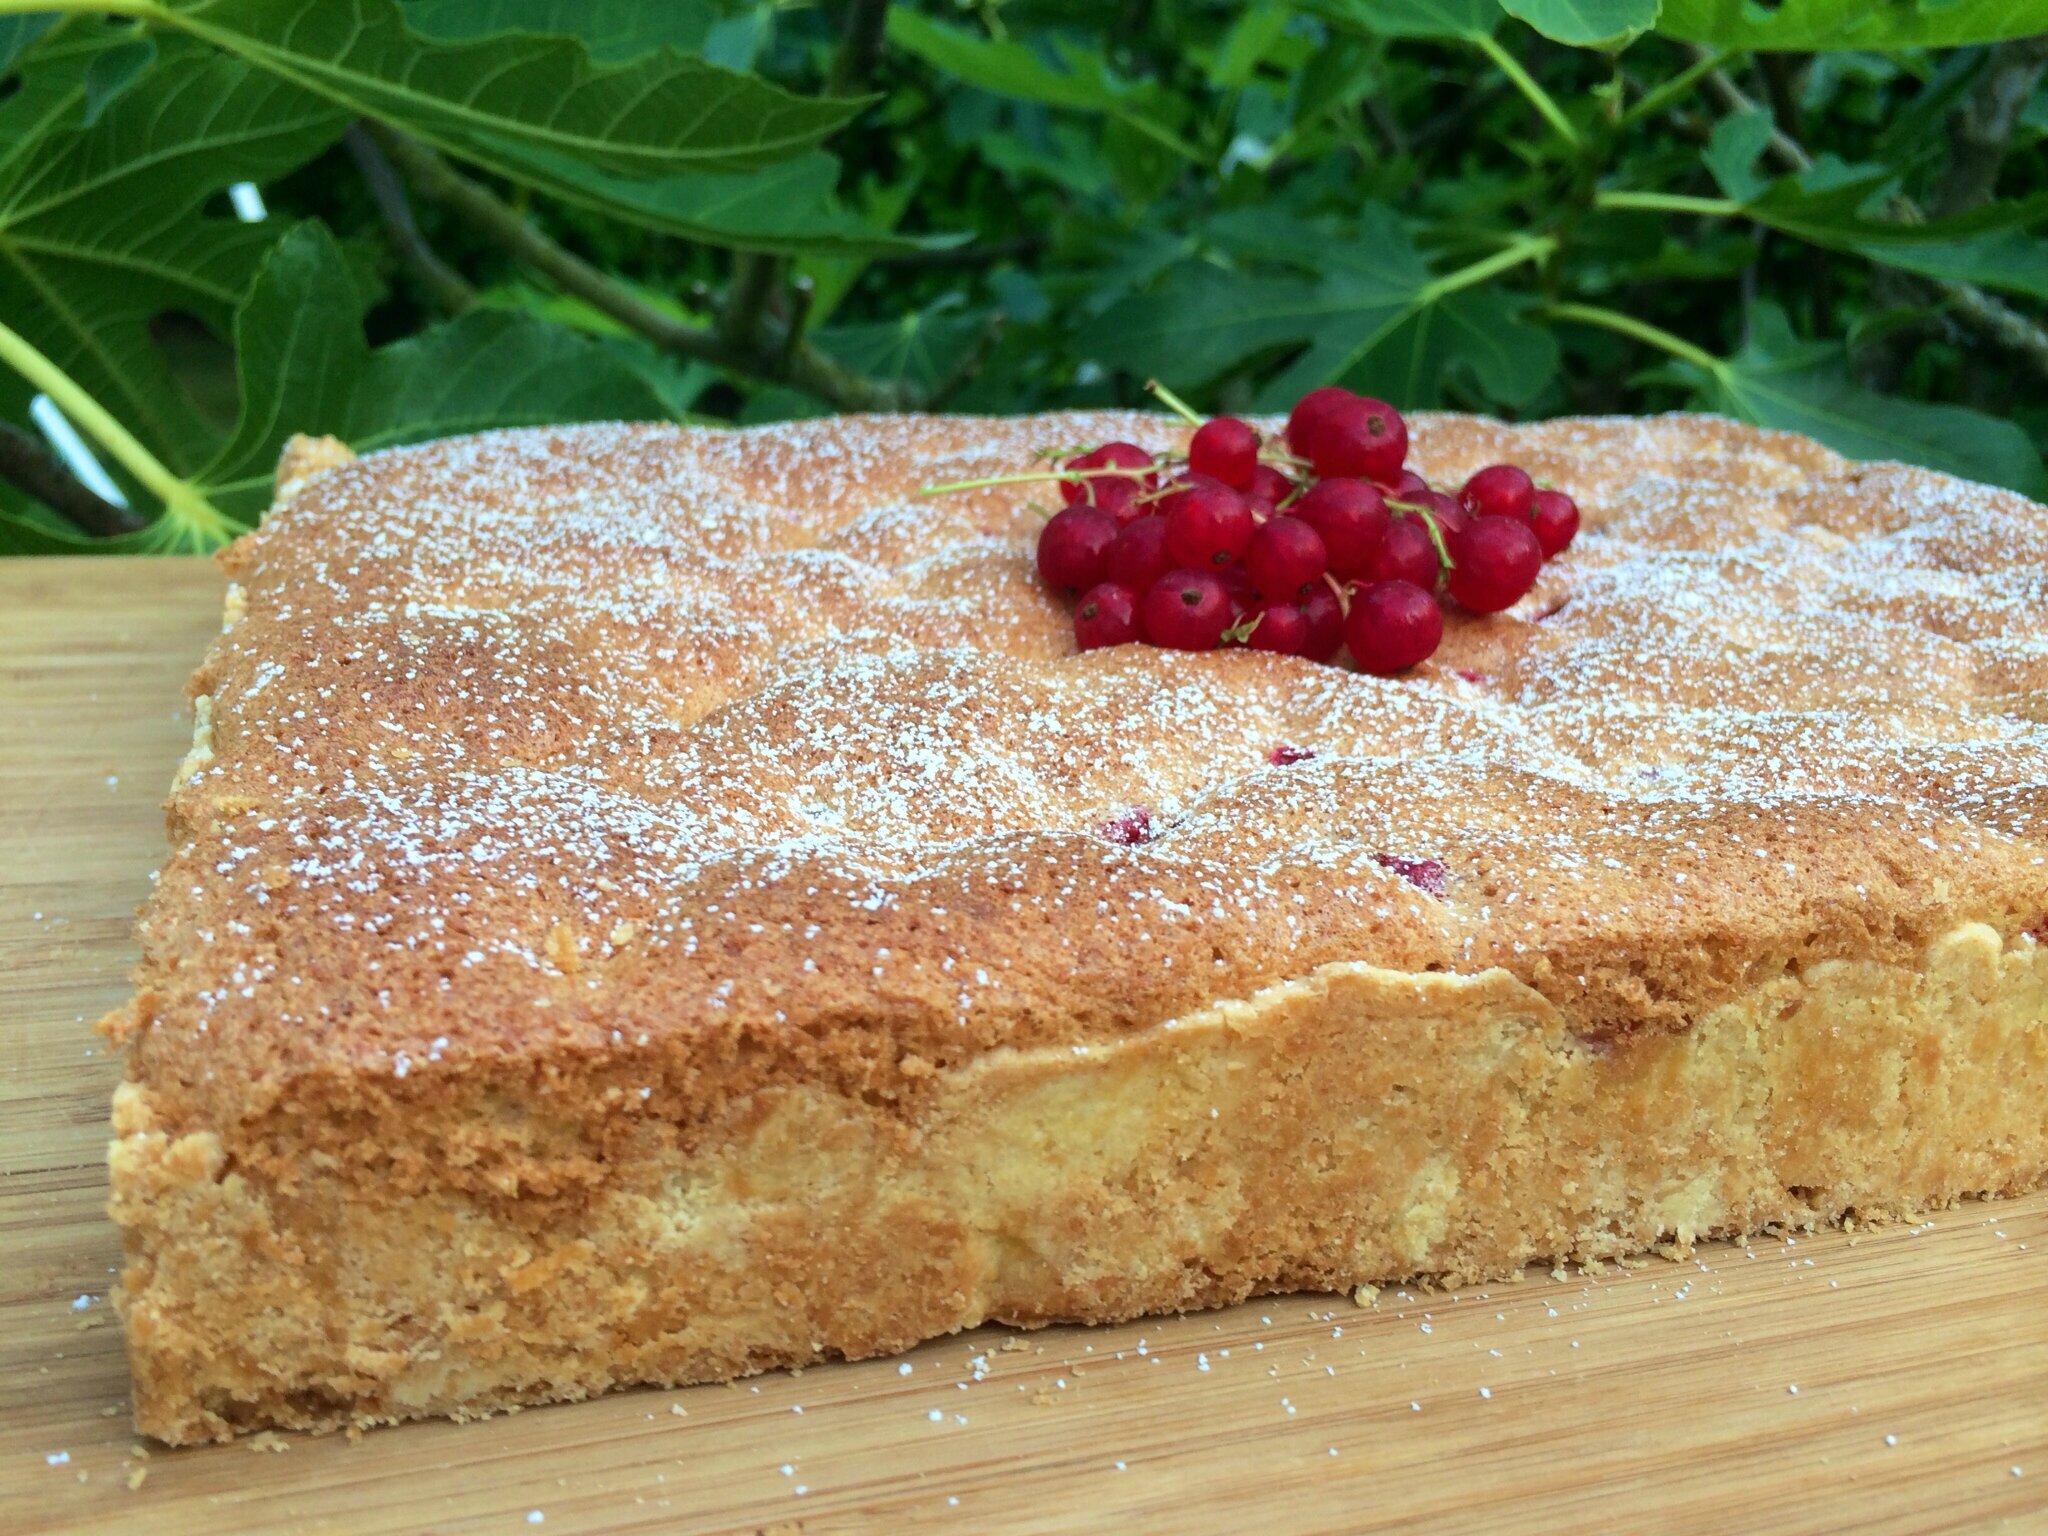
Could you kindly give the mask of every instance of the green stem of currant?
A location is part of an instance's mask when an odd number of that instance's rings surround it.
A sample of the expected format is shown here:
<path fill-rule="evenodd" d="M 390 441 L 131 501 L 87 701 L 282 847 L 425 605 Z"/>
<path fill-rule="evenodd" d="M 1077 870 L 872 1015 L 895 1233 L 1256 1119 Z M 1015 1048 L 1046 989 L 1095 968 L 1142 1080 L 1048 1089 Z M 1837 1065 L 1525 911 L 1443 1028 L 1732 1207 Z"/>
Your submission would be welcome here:
<path fill-rule="evenodd" d="M 1386 502 L 1389 508 L 1404 516 L 1412 516 L 1421 522 L 1434 547 L 1442 567 L 1448 571 L 1455 563 L 1451 556 L 1439 525 L 1433 512 L 1423 505 L 1387 497 Z"/>
<path fill-rule="evenodd" d="M 1203 418 L 1171 389 L 1155 379 L 1148 380 L 1145 386 L 1146 390 L 1189 424 L 1198 427 L 1203 424 Z"/>
<path fill-rule="evenodd" d="M 1245 644 L 1262 621 L 1265 614 L 1260 613 L 1248 616 L 1224 631 L 1218 644 Z"/>
<path fill-rule="evenodd" d="M 1157 472 L 1157 465 L 1144 467 L 1107 466 L 1087 469 L 1055 469 L 1021 472 L 939 484 L 928 484 L 919 488 L 919 495 L 929 496 L 1011 484 L 1040 483 L 1051 480 L 1085 479 L 1111 477 L 1142 478 Z"/>

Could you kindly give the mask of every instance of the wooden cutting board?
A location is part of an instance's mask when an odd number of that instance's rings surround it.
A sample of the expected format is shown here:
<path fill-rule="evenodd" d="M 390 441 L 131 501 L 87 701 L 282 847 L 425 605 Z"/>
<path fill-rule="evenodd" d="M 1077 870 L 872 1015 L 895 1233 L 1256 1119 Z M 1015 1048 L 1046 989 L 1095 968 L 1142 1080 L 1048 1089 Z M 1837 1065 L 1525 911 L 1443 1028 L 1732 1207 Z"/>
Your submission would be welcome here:
<path fill-rule="evenodd" d="M 144 1448 L 130 1429 L 121 1336 L 108 1297 L 119 1250 L 102 1210 L 105 1103 L 119 1070 L 88 1026 L 123 996 L 131 916 L 161 852 L 160 796 L 190 734 L 181 685 L 218 620 L 219 580 L 203 562 L 0 561 L 0 1531 L 269 1532 L 1054 1532 L 1817 1532 L 2048 1531 L 2048 1196 L 1961 1207 L 1917 1227 L 1704 1247 L 1691 1261 L 1555 1276 L 1453 1294 L 1388 1293 L 1366 1309 L 1343 1297 L 1279 1296 L 1223 1312 L 1103 1329 L 981 1330 L 890 1360 L 826 1366 L 731 1387 L 634 1392 L 467 1425 L 419 1424 L 348 1439 L 295 1436 L 183 1451 Z"/>

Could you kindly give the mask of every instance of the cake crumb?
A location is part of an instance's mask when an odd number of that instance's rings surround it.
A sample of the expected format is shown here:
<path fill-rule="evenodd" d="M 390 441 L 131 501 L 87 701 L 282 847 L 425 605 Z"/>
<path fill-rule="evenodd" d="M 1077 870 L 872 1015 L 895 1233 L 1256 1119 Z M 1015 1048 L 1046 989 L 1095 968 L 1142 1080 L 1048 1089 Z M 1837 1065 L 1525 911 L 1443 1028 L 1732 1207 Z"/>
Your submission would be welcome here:
<path fill-rule="evenodd" d="M 1353 1289 L 1351 1298 L 1355 1306 L 1363 1308 L 1375 1305 L 1379 1292 L 1379 1287 L 1371 1284 L 1360 1284 Z"/>

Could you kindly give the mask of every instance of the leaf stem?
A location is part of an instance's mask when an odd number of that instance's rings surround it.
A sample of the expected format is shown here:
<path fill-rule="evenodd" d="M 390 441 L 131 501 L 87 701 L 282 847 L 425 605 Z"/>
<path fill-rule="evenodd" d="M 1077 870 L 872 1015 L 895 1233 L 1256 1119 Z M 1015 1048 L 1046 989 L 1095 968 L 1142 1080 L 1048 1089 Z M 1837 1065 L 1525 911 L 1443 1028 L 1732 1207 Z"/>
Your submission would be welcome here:
<path fill-rule="evenodd" d="M 1173 412 L 1191 425 L 1199 427 L 1203 424 L 1203 418 L 1172 390 L 1156 379 L 1146 381 L 1145 389 L 1163 403 Z"/>
<path fill-rule="evenodd" d="M 1580 134 L 1551 96 L 1489 32 L 1476 31 L 1468 35 L 1470 39 L 1529 101 L 1566 142 L 1576 148 L 1581 144 Z"/>
<path fill-rule="evenodd" d="M 1546 305 L 1541 312 L 1553 320 L 1574 321 L 1607 329 L 1646 343 L 1718 376 L 1726 370 L 1722 360 L 1671 333 L 1622 313 L 1600 307 L 1573 303 Z"/>
<path fill-rule="evenodd" d="M 47 397 L 72 421 L 162 503 L 167 514 L 202 534 L 227 542 L 241 529 L 217 509 L 191 483 L 176 476 L 66 373 L 13 329 L 0 322 L 0 363 L 5 363 Z"/>
<path fill-rule="evenodd" d="M 1720 69 L 1734 54 L 1727 50 L 1703 51 L 1688 68 L 1648 92 L 1622 114 L 1615 127 L 1625 128 L 1664 109 L 1687 94 L 1710 72 Z"/>
<path fill-rule="evenodd" d="M 1646 191 L 1602 190 L 1595 193 L 1593 204 L 1596 209 L 1678 212 L 1711 217 L 1734 217 L 1744 214 L 1744 206 L 1736 200 Z"/>
<path fill-rule="evenodd" d="M 1522 236 L 1502 250 L 1430 281 L 1417 290 L 1415 306 L 1430 304 L 1449 294 L 1478 283 L 1500 272 L 1529 261 L 1543 259 L 1555 252 L 1559 243 L 1554 236 Z"/>

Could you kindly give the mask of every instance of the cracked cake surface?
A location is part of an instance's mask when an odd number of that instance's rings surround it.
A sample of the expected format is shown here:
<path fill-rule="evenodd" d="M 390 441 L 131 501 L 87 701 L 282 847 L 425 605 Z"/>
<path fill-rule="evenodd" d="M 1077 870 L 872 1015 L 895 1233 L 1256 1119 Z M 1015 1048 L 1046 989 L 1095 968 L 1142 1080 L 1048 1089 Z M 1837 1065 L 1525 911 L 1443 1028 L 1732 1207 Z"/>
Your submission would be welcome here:
<path fill-rule="evenodd" d="M 225 1168 L 286 1193 L 315 1176 L 375 1177 L 383 1188 L 569 1197 L 653 1124 L 684 1154 L 776 1089 L 800 1088 L 912 1126 L 954 1075 L 1004 1052 L 1094 1052 L 1201 1009 L 1348 963 L 1416 976 L 1508 976 L 1593 1054 L 1687 1032 L 1716 1009 L 1833 960 L 1910 967 L 1966 923 L 2028 950 L 2048 904 L 2048 511 L 2019 496 L 1910 467 L 1851 463 L 1806 439 L 1697 416 L 1506 424 L 1438 413 L 1411 417 L 1413 465 L 1439 485 L 1508 456 L 1577 498 L 1586 528 L 1517 607 L 1491 619 L 1452 615 L 1435 658 L 1392 680 L 1246 649 L 1191 655 L 1131 645 L 1077 655 L 1066 609 L 1031 568 L 1048 487 L 1010 485 L 929 497 L 919 487 L 1026 468 L 1039 449 L 1118 438 L 1178 450 L 1185 430 L 1151 414 L 1078 413 L 1017 419 L 847 417 L 747 430 L 600 425 L 490 434 L 349 459 L 313 444 L 286 456 L 279 506 L 228 554 L 230 620 L 193 680 L 205 727 L 170 801 L 171 855 L 143 918 L 137 1001 L 115 1019 L 153 1136 L 207 1136 Z M 1105 834 L 1142 808 L 1147 837 Z"/>

